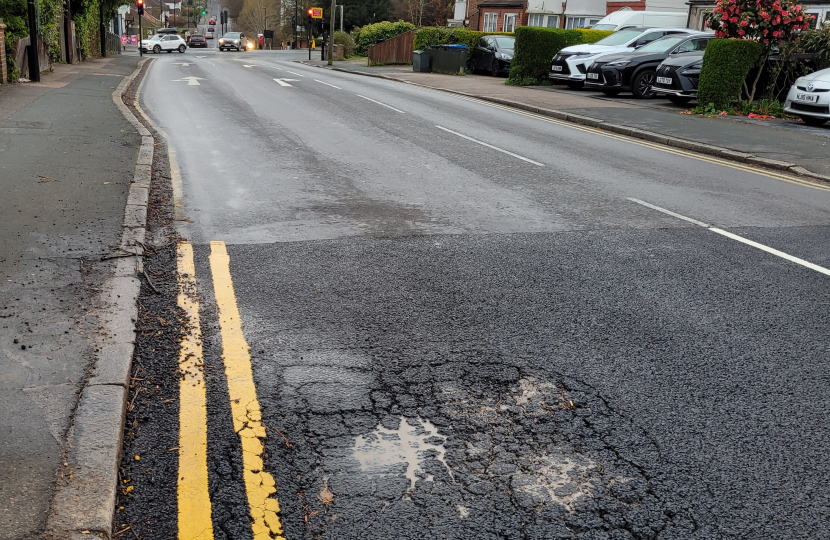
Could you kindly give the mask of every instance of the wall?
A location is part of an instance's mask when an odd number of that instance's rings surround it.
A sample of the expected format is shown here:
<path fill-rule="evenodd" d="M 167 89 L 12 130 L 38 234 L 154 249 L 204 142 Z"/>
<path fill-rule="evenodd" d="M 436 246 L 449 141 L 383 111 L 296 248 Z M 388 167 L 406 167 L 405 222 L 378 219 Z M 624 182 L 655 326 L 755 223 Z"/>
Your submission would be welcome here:
<path fill-rule="evenodd" d="M 627 7 L 634 11 L 644 11 L 646 8 L 646 2 L 641 0 L 637 1 L 608 1 L 606 4 L 606 14 L 610 14 L 620 10 L 620 8 Z"/>

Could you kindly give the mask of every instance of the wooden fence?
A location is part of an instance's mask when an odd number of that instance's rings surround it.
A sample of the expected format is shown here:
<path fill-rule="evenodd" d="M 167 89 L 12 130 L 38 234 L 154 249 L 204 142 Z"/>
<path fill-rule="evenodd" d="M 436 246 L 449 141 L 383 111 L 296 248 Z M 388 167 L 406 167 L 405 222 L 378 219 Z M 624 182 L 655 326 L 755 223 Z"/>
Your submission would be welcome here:
<path fill-rule="evenodd" d="M 408 64 L 412 62 L 413 56 L 413 46 L 415 34 L 415 29 L 385 41 L 369 46 L 368 57 L 368 65 L 391 64 Z"/>

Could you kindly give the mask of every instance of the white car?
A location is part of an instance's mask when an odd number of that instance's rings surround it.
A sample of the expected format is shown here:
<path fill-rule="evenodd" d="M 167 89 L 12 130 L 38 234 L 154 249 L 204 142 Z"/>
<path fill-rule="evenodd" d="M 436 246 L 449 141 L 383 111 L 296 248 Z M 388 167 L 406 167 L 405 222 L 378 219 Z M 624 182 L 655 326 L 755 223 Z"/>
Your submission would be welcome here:
<path fill-rule="evenodd" d="M 587 69 L 597 57 L 604 54 L 629 52 L 658 39 L 671 34 L 702 34 L 703 32 L 682 28 L 646 28 L 641 27 L 620 30 L 592 44 L 583 44 L 566 47 L 560 50 L 553 58 L 549 75 L 551 79 L 563 81 L 572 89 L 580 88 L 585 84 Z"/>
<path fill-rule="evenodd" d="M 187 45 L 185 41 L 181 36 L 173 34 L 157 34 L 148 40 L 142 40 L 140 47 L 143 52 L 147 52 L 151 51 L 157 54 L 163 51 L 170 53 L 176 51 L 183 53 L 187 50 Z"/>
<path fill-rule="evenodd" d="M 785 103 L 784 109 L 787 113 L 799 116 L 804 123 L 814 126 L 821 126 L 830 119 L 830 67 L 797 79 L 789 91 Z"/>

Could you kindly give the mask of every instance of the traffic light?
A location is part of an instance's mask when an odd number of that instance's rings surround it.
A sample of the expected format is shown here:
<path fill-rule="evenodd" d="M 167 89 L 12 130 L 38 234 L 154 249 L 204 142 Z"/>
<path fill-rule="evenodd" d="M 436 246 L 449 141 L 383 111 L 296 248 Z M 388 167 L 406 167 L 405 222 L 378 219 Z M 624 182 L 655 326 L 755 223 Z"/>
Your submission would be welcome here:
<path fill-rule="evenodd" d="M 296 30 L 297 26 L 297 17 L 292 15 L 291 20 L 292 29 Z"/>
<path fill-rule="evenodd" d="M 206 10 L 203 10 L 202 13 L 202 15 L 206 15 Z"/>
<path fill-rule="evenodd" d="M 310 8 L 310 9 L 307 10 L 307 12 L 310 19 L 311 17 L 312 19 L 314 10 Z"/>
<path fill-rule="evenodd" d="M 144 13 L 144 0 L 137 0 L 137 11 L 139 16 L 142 16 Z"/>

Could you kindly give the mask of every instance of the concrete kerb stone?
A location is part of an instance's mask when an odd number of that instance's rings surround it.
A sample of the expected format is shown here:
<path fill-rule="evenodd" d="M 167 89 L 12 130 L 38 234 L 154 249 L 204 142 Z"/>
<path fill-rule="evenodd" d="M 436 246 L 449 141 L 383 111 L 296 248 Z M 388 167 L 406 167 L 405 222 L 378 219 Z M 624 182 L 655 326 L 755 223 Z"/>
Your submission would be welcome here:
<path fill-rule="evenodd" d="M 73 420 L 67 462 L 72 472 L 68 483 L 58 486 L 51 505 L 46 534 L 53 538 L 68 539 L 96 537 L 110 538 L 113 523 L 124 420 L 135 340 L 135 327 L 138 315 L 137 302 L 141 283 L 137 274 L 143 270 L 142 257 L 146 226 L 146 218 L 155 140 L 123 102 L 123 95 L 148 60 L 141 60 L 132 74 L 124 78 L 111 95 L 117 108 L 142 137 L 133 180 L 125 207 L 124 228 L 113 274 L 104 284 L 98 316 L 101 330 L 93 373 L 83 391 Z"/>
<path fill-rule="evenodd" d="M 326 68 L 302 61 L 298 61 L 306 65 L 348 73 L 390 80 L 478 99 L 507 106 L 566 121 L 636 138 L 718 157 L 731 161 L 756 164 L 770 169 L 792 172 L 798 175 L 825 182 L 830 182 L 830 177 L 816 173 L 791 163 L 765 158 L 722 147 L 674 137 L 617 124 L 608 123 L 603 120 L 546 108 L 532 106 L 516 101 L 482 95 L 478 95 L 416 83 L 381 74 L 376 74 L 336 67 Z"/>

